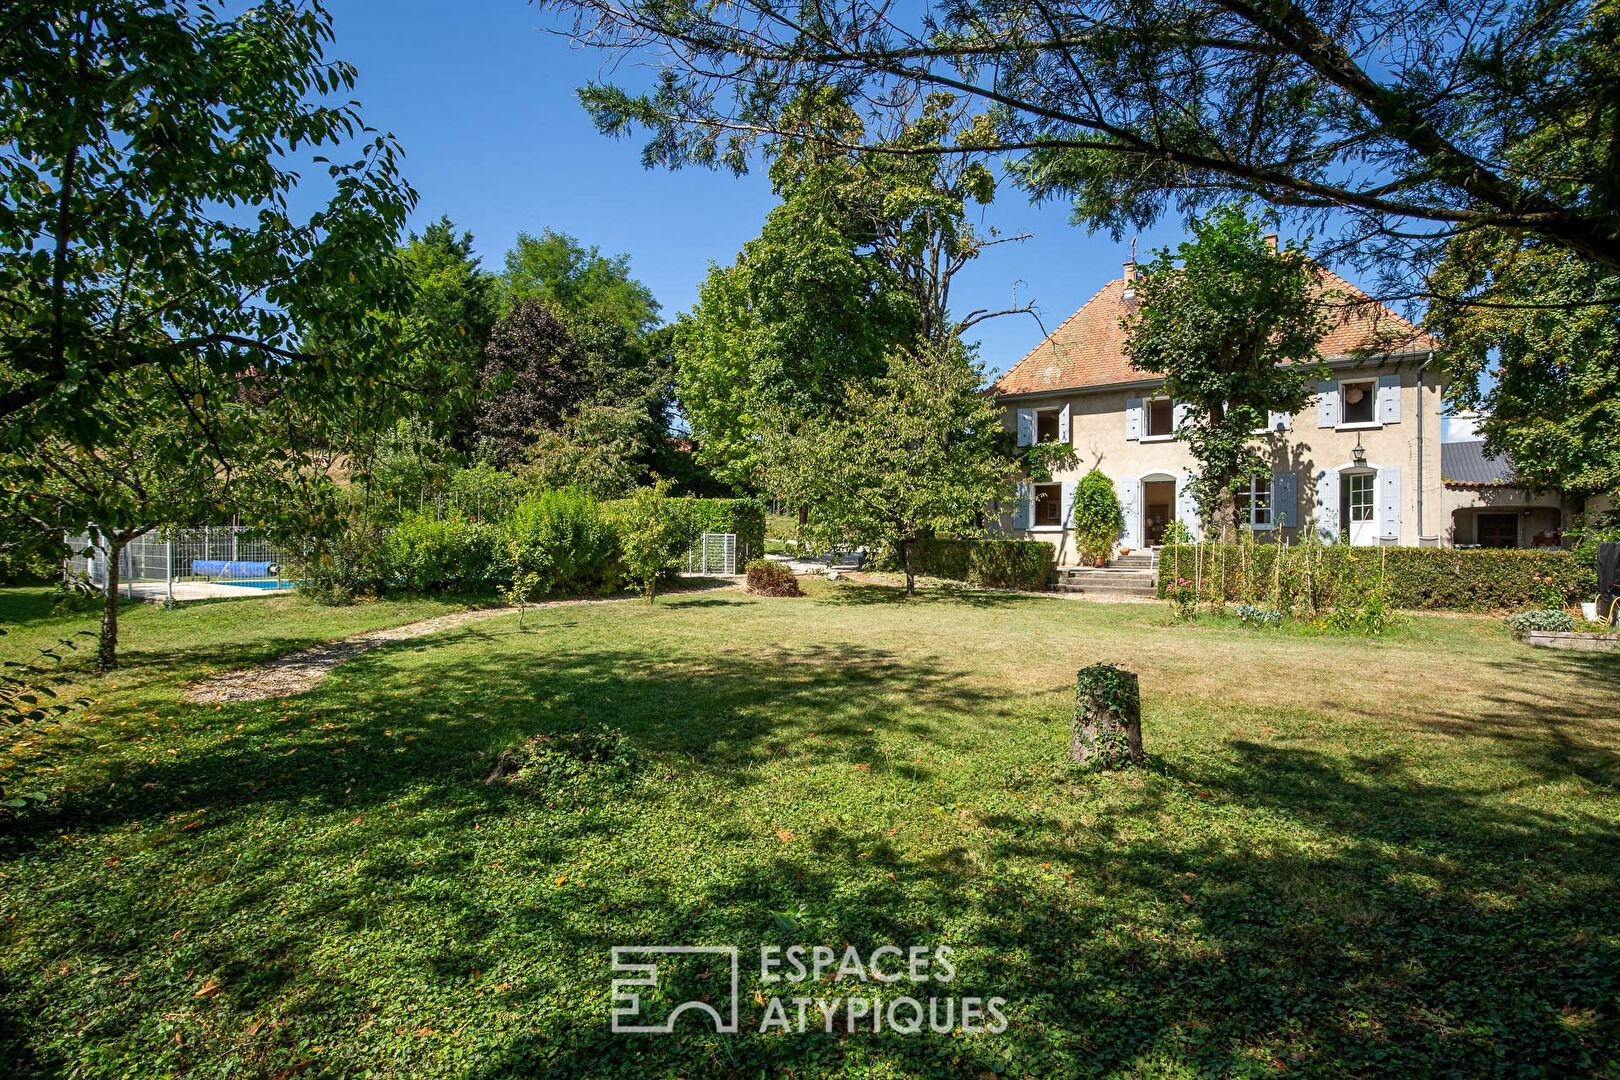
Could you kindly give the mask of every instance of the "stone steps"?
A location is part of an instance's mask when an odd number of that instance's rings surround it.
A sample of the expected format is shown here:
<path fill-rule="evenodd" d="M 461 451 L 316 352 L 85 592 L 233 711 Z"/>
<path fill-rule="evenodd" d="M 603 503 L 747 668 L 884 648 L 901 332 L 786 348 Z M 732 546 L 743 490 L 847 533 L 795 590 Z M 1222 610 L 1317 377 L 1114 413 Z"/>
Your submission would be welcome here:
<path fill-rule="evenodd" d="M 1156 595 L 1157 570 L 1145 568 L 1122 568 L 1111 566 L 1104 568 L 1064 568 L 1059 570 L 1056 584 L 1051 587 L 1053 591 L 1080 595 L 1121 596 L 1152 598 Z"/>

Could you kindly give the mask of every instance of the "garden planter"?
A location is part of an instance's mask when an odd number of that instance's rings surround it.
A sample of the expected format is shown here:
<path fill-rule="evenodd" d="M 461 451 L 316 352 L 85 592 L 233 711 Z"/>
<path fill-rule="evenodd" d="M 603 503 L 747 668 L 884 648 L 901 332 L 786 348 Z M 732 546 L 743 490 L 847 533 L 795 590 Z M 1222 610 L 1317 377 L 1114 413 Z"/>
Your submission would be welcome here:
<path fill-rule="evenodd" d="M 1523 638 L 1531 647 L 1566 649 L 1584 651 L 1605 651 L 1620 648 L 1620 634 L 1600 634 L 1569 632 L 1530 631 Z"/>

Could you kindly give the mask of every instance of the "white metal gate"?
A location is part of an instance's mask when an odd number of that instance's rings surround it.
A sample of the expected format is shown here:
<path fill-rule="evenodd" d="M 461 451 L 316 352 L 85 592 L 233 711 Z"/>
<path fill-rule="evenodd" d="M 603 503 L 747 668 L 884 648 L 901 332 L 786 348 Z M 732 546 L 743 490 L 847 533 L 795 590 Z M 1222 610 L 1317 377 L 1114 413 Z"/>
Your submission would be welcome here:
<path fill-rule="evenodd" d="M 737 535 L 729 533 L 704 533 L 689 547 L 686 571 L 691 574 L 716 574 L 724 576 L 734 576 L 737 572 Z"/>

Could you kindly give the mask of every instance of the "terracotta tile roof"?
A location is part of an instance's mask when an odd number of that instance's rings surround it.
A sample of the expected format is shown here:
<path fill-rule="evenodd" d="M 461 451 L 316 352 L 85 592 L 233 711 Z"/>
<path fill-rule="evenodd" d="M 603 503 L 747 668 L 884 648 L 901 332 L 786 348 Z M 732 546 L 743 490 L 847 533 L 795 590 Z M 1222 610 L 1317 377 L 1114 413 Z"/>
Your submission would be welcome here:
<path fill-rule="evenodd" d="M 1125 335 L 1120 323 L 1127 310 L 1124 294 L 1125 281 L 1122 277 L 1109 282 L 994 384 L 996 394 L 1018 394 L 1067 389 L 1094 388 L 1152 378 L 1134 369 L 1124 353 Z M 1342 295 L 1336 322 L 1319 344 L 1322 355 L 1331 360 L 1370 348 L 1387 354 L 1437 348 L 1439 342 L 1334 273 L 1319 267 L 1323 289 Z"/>

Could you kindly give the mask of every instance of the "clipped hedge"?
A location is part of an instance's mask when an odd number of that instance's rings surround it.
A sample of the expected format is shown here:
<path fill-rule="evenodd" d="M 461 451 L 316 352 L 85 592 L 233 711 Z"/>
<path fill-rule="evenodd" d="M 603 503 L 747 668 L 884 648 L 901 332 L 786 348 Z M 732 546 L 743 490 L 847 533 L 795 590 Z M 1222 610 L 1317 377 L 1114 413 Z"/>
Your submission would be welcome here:
<path fill-rule="evenodd" d="M 1022 540 L 929 539 L 918 542 L 912 555 L 915 572 L 920 575 L 960 581 L 983 587 L 1036 590 L 1045 588 L 1050 582 L 1055 565 L 1055 548 L 1051 543 Z"/>
<path fill-rule="evenodd" d="M 1542 606 L 1549 578 L 1566 603 L 1592 598 L 1597 588 L 1595 555 L 1592 551 L 1413 548 L 1354 548 L 1346 546 L 1198 545 L 1163 547 L 1159 557 L 1159 595 L 1179 577 L 1199 580 L 1201 598 L 1221 597 L 1236 602 L 1254 599 L 1282 607 L 1331 606 L 1350 592 L 1363 593 L 1378 582 L 1381 564 L 1390 605 L 1402 609 L 1482 612 L 1509 611 Z"/>
<path fill-rule="evenodd" d="M 694 498 L 688 499 L 698 533 L 735 533 L 738 538 L 740 561 L 756 559 L 765 554 L 765 532 L 766 506 L 762 500 L 745 498 Z"/>

